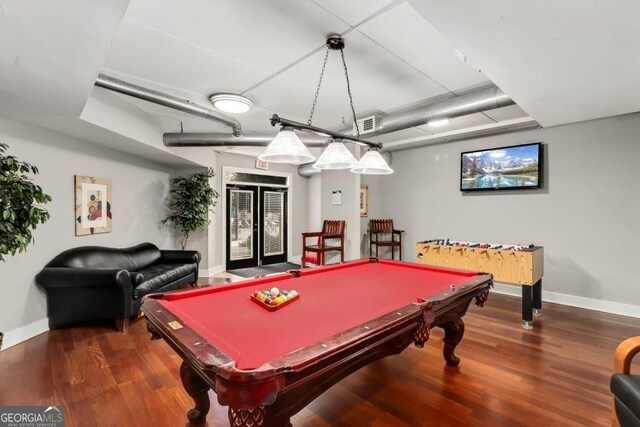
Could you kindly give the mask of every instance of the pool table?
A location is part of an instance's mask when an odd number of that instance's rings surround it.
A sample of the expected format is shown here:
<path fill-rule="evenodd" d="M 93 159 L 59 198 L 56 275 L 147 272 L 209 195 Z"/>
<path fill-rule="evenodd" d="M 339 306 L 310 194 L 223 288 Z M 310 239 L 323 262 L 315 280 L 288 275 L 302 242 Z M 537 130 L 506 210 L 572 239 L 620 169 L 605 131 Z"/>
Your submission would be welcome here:
<path fill-rule="evenodd" d="M 481 307 L 486 300 L 492 283 L 492 275 L 372 258 L 334 265 L 271 275 L 225 285 L 148 296 L 141 306 L 153 338 L 163 338 L 183 359 L 180 373 L 184 387 L 196 404 L 186 415 L 193 424 L 204 424 L 210 403 L 207 393 L 210 388 L 217 394 L 218 403 L 229 406 L 229 421 L 231 426 L 291 426 L 289 418 L 330 387 L 354 371 L 382 357 L 399 353 L 412 343 L 421 348 L 428 339 L 430 330 L 436 326 L 444 329 L 444 357 L 447 366 L 454 367 L 460 363 L 454 352 L 464 333 L 463 317 L 473 299 Z M 274 288 L 297 291 L 300 297 L 277 311 L 269 311 L 250 299 L 254 291 Z"/>

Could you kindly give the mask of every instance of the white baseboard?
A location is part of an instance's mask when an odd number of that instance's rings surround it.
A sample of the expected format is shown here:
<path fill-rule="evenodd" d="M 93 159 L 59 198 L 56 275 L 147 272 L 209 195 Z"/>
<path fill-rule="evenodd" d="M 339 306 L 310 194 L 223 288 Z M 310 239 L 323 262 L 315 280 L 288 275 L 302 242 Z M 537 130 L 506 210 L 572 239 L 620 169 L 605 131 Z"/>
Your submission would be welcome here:
<path fill-rule="evenodd" d="M 218 273 L 225 271 L 225 269 L 221 266 L 215 266 L 208 269 L 200 269 L 198 272 L 199 277 L 210 277 Z"/>
<path fill-rule="evenodd" d="M 548 302 L 609 313 L 614 314 L 633 317 L 640 318 L 640 306 L 629 304 L 595 299 L 554 292 L 546 291 L 542 290 L 542 300 Z M 494 283 L 494 287 L 493 292 L 521 297 L 521 286 L 498 283 Z"/>
<path fill-rule="evenodd" d="M 2 346 L 3 351 L 13 346 L 29 339 L 45 332 L 49 330 L 48 322 L 48 318 L 44 318 L 21 327 L 5 333 Z"/>

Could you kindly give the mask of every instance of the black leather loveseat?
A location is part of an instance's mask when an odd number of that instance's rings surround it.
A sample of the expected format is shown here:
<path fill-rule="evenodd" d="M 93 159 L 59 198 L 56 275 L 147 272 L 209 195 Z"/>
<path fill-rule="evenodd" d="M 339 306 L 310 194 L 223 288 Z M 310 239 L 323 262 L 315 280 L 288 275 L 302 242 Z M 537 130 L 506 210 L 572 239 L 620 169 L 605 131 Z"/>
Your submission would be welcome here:
<path fill-rule="evenodd" d="M 50 328 L 70 325 L 82 321 L 98 319 L 115 319 L 119 330 L 126 331 L 130 317 L 136 315 L 140 309 L 142 298 L 147 294 L 172 290 L 197 282 L 200 254 L 196 251 L 159 250 L 156 246 L 150 243 L 144 243 L 133 247 L 121 249 L 95 246 L 78 247 L 65 251 L 49 262 L 36 278 L 37 283 L 45 290 L 47 296 L 49 323 Z"/>

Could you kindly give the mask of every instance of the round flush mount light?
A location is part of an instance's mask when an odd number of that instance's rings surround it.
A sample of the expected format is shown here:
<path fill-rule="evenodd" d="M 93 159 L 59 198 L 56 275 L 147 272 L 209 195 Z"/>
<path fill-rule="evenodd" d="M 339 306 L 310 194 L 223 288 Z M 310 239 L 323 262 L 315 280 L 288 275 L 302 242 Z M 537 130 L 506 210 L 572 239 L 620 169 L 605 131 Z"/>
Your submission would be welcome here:
<path fill-rule="evenodd" d="M 430 127 L 441 127 L 447 125 L 450 121 L 450 119 L 446 118 L 445 119 L 441 119 L 433 120 L 430 121 L 426 124 Z"/>
<path fill-rule="evenodd" d="M 250 110 L 253 106 L 253 102 L 247 98 L 238 94 L 226 93 L 217 93 L 210 96 L 209 98 L 213 106 L 218 110 L 229 113 L 244 113 Z"/>

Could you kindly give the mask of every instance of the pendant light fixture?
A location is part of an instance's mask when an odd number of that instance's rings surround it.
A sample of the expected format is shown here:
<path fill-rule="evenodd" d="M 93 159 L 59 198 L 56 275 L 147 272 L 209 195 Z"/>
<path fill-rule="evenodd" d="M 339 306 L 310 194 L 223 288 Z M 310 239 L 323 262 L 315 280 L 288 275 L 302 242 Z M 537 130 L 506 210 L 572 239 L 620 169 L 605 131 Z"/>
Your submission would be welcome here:
<path fill-rule="evenodd" d="M 326 170 L 351 169 L 358 165 L 358 161 L 340 140 L 335 140 L 329 144 L 318 159 L 313 166 L 315 169 Z"/>
<path fill-rule="evenodd" d="M 377 149 L 371 148 L 363 156 L 355 167 L 351 169 L 351 172 L 370 175 L 384 175 L 393 173 L 393 170 L 390 168 Z"/>
<path fill-rule="evenodd" d="M 313 162 L 315 158 L 293 130 L 291 127 L 283 126 L 280 131 L 262 154 L 257 159 L 275 163 L 284 163 L 298 165 Z"/>
<path fill-rule="evenodd" d="M 343 49 L 345 45 L 342 37 L 338 35 L 332 35 L 325 40 L 327 48 L 309 117 L 306 124 L 296 122 L 282 118 L 275 114 L 271 118 L 272 127 L 278 125 L 291 128 L 291 134 L 293 129 L 310 131 L 319 135 L 331 137 L 330 143 L 313 166 L 314 168 L 324 170 L 349 169 L 356 173 L 367 174 L 385 174 L 393 172 L 377 151 L 382 148 L 382 144 L 361 139 L 351 92 L 349 77 Z M 332 50 L 340 52 L 346 80 L 347 90 L 356 136 L 350 136 L 313 126 L 312 121 L 329 54 Z M 286 130 L 281 130 L 264 152 L 258 158 L 262 160 L 296 164 L 309 163 L 314 160 L 311 154 L 296 135 L 297 141 L 305 148 L 306 154 L 289 134 L 286 141 L 279 136 Z M 367 152 L 363 158 L 366 162 L 361 165 L 349 150 L 345 147 L 344 142 L 350 142 L 367 146 L 376 150 L 367 157 Z M 273 158 L 278 160 L 269 160 Z"/>

